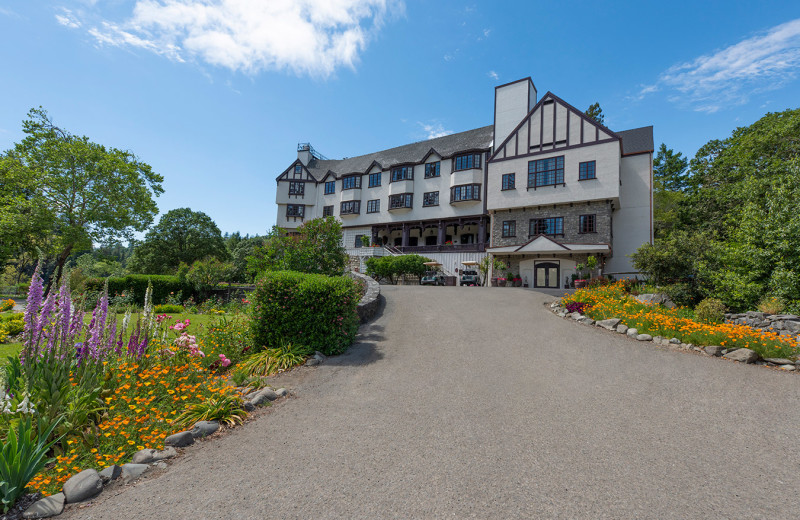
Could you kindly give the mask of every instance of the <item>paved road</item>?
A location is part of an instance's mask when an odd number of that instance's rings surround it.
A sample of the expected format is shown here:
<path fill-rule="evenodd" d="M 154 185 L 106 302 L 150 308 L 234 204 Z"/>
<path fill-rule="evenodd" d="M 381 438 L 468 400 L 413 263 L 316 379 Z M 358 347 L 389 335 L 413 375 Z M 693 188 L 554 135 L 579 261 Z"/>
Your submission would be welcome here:
<path fill-rule="evenodd" d="M 800 518 L 800 376 L 661 348 L 555 317 L 541 304 L 552 297 L 521 289 L 385 287 L 386 305 L 381 317 L 361 331 L 360 342 L 346 354 L 316 368 L 304 368 L 284 380 L 294 386 L 295 396 L 246 426 L 190 450 L 163 474 L 114 495 L 108 491 L 97 505 L 69 514 L 75 518 L 225 518 L 248 519 L 281 518 L 588 518 Z"/>

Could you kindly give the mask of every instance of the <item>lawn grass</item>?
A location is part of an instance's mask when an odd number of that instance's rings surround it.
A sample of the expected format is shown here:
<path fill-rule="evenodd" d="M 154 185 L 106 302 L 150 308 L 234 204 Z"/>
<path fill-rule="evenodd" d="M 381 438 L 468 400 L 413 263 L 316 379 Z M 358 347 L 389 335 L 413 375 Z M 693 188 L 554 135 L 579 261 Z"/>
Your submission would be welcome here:
<path fill-rule="evenodd" d="M 169 322 L 173 324 L 178 320 L 182 321 L 186 319 L 190 319 L 190 327 L 187 329 L 190 334 L 200 336 L 202 335 L 208 324 L 220 316 L 216 314 L 201 314 L 182 313 L 178 314 L 168 314 L 173 317 Z M 5 344 L 0 344 L 0 366 L 6 364 L 8 356 L 15 356 L 21 351 L 22 343 L 7 343 Z M 131 319 L 125 339 L 126 342 L 139 317 L 139 313 L 135 313 L 131 315 Z M 116 315 L 118 328 L 121 328 L 122 321 L 124 317 L 124 313 Z M 88 325 L 91 320 L 91 313 L 87 312 L 84 319 L 85 324 Z M 9 312 L 2 315 L 12 314 Z"/>

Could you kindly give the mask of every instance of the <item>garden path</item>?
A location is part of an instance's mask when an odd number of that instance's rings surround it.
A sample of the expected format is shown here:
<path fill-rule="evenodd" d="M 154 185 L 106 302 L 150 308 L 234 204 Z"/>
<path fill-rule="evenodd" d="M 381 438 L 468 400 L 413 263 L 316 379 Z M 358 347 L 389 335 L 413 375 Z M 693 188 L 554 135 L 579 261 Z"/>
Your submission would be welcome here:
<path fill-rule="evenodd" d="M 280 378 L 296 394 L 252 422 L 225 436 L 188 449 L 163 475 L 150 477 L 116 495 L 104 493 L 96 505 L 68 513 L 69 518 L 316 518 L 794 518 L 797 514 L 800 414 L 800 380 L 797 375 L 666 349 L 558 318 L 541 305 L 553 297 L 522 289 L 399 286 L 382 288 L 387 302 L 378 320 L 362 328 L 359 343 L 347 353 L 315 368 L 303 368 Z"/>

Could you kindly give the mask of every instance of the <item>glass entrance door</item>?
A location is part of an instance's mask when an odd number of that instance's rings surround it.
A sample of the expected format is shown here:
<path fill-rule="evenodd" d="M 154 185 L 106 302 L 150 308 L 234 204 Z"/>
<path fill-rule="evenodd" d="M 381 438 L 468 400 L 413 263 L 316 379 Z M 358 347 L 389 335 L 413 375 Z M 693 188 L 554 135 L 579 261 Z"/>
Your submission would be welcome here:
<path fill-rule="evenodd" d="M 540 262 L 535 264 L 535 273 L 534 288 L 559 288 L 559 264 L 554 262 Z"/>

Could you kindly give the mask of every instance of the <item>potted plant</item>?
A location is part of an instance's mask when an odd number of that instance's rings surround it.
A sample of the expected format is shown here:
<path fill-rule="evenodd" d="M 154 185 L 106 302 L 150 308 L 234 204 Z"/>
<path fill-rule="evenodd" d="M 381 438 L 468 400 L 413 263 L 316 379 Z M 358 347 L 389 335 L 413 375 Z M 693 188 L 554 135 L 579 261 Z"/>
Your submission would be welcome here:
<path fill-rule="evenodd" d="M 371 243 L 371 241 L 370 237 L 366 235 L 363 235 L 359 238 L 361 238 L 361 240 L 363 247 L 370 247 Z"/>
<path fill-rule="evenodd" d="M 521 275 L 516 274 L 515 276 L 514 274 L 513 281 L 514 287 L 521 287 L 522 285 L 522 280 L 520 276 Z"/>
<path fill-rule="evenodd" d="M 501 287 L 505 287 L 506 285 L 506 278 L 500 277 L 499 277 L 495 280 L 497 280 L 497 286 Z"/>
<path fill-rule="evenodd" d="M 586 267 L 583 263 L 576 265 L 577 277 L 574 281 L 574 285 L 576 289 L 586 287 L 588 282 L 584 277 L 583 272 L 586 268 Z"/>
<path fill-rule="evenodd" d="M 586 267 L 589 271 L 587 278 L 591 278 L 595 275 L 595 271 L 598 265 L 598 262 L 596 257 L 592 255 L 589 255 L 586 262 Z"/>

